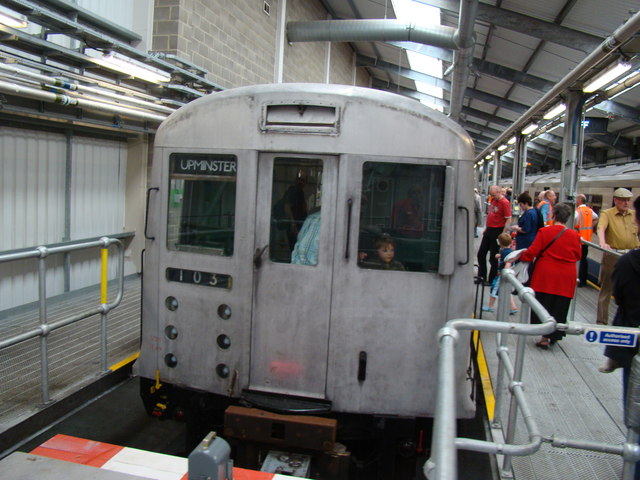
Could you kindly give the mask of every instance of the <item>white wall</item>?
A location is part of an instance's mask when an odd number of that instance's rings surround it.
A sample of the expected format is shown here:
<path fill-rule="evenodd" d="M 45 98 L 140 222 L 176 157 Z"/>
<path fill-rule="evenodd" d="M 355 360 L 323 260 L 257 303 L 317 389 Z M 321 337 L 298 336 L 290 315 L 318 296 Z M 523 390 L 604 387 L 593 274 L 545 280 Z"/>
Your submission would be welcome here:
<path fill-rule="evenodd" d="M 65 241 L 65 167 L 67 155 L 67 141 L 65 135 L 19 129 L 0 128 L 1 171 L 0 182 L 2 193 L 0 205 L 0 251 L 12 250 Z M 118 233 L 125 230 L 125 203 L 127 160 L 127 142 L 75 137 L 72 141 L 72 160 L 70 234 L 72 240 Z M 0 264 L 0 311 L 37 300 L 38 291 L 37 260 L 26 260 Z M 99 251 L 71 254 L 71 290 L 97 284 L 100 279 Z M 64 292 L 64 275 L 61 256 L 47 258 L 47 296 L 50 297 Z M 115 264 L 112 260 L 109 268 L 112 279 L 116 274 Z M 135 268 L 127 262 L 125 274 L 134 272 Z"/>

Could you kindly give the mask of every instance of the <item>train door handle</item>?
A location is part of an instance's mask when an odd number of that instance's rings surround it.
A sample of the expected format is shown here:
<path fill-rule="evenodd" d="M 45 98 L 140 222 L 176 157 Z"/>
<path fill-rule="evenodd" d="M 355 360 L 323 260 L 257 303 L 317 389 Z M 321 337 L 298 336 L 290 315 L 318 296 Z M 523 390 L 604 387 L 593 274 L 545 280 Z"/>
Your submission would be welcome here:
<path fill-rule="evenodd" d="M 156 236 L 152 237 L 147 234 L 148 221 L 149 213 L 149 200 L 151 191 L 159 191 L 159 187 L 152 187 L 147 189 L 145 215 L 144 237 L 147 239 L 154 241 Z"/>
<path fill-rule="evenodd" d="M 358 359 L 358 371 L 357 376 L 358 382 L 364 382 L 366 379 L 367 359 L 367 355 L 366 351 L 360 351 Z"/>
<path fill-rule="evenodd" d="M 268 247 L 268 244 L 261 248 L 263 249 L 257 248 L 256 248 L 253 260 L 254 265 L 256 269 L 260 269 L 262 262 L 262 256 Z"/>
<path fill-rule="evenodd" d="M 349 198 L 347 202 L 347 226 L 346 237 L 345 254 L 344 256 L 345 260 L 349 260 L 350 256 L 349 246 L 350 240 L 351 224 L 352 218 L 351 220 L 353 204 L 353 199 Z"/>
<path fill-rule="evenodd" d="M 463 262 L 458 262 L 459 265 L 465 265 L 469 262 L 470 254 L 470 231 L 469 227 L 470 215 L 469 210 L 464 206 L 458 206 L 458 209 L 460 209 L 466 212 L 466 244 L 467 242 L 466 251 L 466 260 Z"/>

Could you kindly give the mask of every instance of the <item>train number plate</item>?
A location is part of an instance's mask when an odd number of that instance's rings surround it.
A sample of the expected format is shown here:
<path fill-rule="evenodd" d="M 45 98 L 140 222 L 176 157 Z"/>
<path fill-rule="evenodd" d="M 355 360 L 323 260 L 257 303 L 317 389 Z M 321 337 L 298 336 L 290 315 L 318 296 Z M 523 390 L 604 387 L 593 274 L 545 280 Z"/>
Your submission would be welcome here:
<path fill-rule="evenodd" d="M 170 267 L 166 269 L 166 277 L 168 281 L 206 286 L 218 288 L 231 289 L 232 281 L 232 276 L 224 274 L 173 268 Z"/>

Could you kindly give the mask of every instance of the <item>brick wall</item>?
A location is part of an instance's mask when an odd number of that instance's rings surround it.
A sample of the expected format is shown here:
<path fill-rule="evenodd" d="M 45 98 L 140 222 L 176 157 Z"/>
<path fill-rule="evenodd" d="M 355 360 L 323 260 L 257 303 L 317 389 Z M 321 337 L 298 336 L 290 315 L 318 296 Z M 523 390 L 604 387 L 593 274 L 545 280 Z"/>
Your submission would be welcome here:
<path fill-rule="evenodd" d="M 264 0 L 155 0 L 153 39 L 153 50 L 171 53 L 209 71 L 208 79 L 226 88 L 263 83 L 273 83 L 274 77 L 278 0 L 268 0 L 270 7 L 270 16 L 263 12 Z M 326 51 L 329 46 L 326 42 L 285 44 L 283 82 L 324 82 Z M 346 43 L 333 43 L 331 47 L 331 63 L 329 79 L 331 83 L 353 84 L 352 48 Z M 318 0 L 287 0 L 287 21 L 323 20 L 327 18 L 327 13 Z M 357 72 L 358 85 L 368 86 L 368 76 L 364 70 Z"/>

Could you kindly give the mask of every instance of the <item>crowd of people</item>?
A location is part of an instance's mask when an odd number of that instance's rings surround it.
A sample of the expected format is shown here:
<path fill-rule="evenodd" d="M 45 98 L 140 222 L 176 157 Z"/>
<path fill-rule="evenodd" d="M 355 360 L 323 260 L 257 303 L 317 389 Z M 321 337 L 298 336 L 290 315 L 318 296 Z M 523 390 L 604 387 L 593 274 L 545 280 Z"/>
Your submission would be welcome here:
<path fill-rule="evenodd" d="M 497 294 L 495 278 L 505 266 L 514 267 L 513 262 L 521 262 L 520 268 L 535 262 L 528 285 L 535 291 L 535 297 L 558 323 L 566 323 L 568 311 L 577 287 L 586 287 L 588 277 L 588 244 L 582 241 L 591 242 L 595 231 L 599 246 L 603 249 L 599 277 L 599 290 L 596 314 L 594 320 L 596 324 L 607 325 L 609 317 L 608 307 L 612 296 L 617 306 L 613 321 L 614 326 L 638 328 L 640 323 L 640 196 L 633 201 L 633 193 L 625 188 L 616 188 L 613 193 L 613 206 L 598 213 L 589 206 L 585 195 L 577 194 L 573 216 L 573 227 L 569 226 L 573 209 L 569 204 L 557 203 L 557 195 L 551 189 L 539 193 L 536 206 L 528 191 L 517 196 L 517 204 L 520 212 L 517 224 L 512 221 L 510 202 L 506 201 L 507 191 L 493 184 L 488 190 L 488 208 L 485 227 L 477 256 L 478 266 L 476 282 L 486 285 L 492 284 L 489 303 L 481 309 L 492 313 Z M 632 361 L 639 349 L 637 341 L 634 347 L 607 345 L 604 351 L 605 363 L 598 369 L 606 374 L 622 368 L 623 404 L 627 402 L 627 390 Z M 535 345 L 545 351 L 564 337 L 565 332 L 558 329 L 535 340 Z M 543 321 L 532 311 L 529 323 L 535 324 Z M 476 211 L 476 233 L 481 224 L 481 218 Z M 487 253 L 491 267 L 487 276 Z M 640 478 L 639 468 L 634 478 Z M 476 205 L 479 196 L 476 190 Z"/>
<path fill-rule="evenodd" d="M 615 290 L 630 277 L 629 268 L 630 258 L 636 258 L 640 222 L 635 218 L 640 207 L 640 196 L 634 204 L 635 211 L 630 208 L 632 193 L 626 188 L 617 188 L 613 194 L 613 207 L 601 211 L 599 215 L 589 206 L 585 195 L 577 194 L 572 228 L 568 227 L 572 212 L 571 206 L 557 202 L 557 194 L 550 189 L 539 193 L 536 205 L 528 192 L 521 193 L 516 200 L 520 214 L 516 223 L 512 221 L 511 202 L 507 199 L 511 192 L 494 184 L 488 191 L 488 206 L 485 225 L 477 256 L 478 265 L 476 282 L 492 286 L 488 306 L 482 307 L 483 311 L 493 312 L 500 273 L 505 266 L 513 266 L 514 262 L 523 262 L 522 266 L 534 263 L 528 283 L 535 292 L 536 298 L 559 323 L 566 323 L 570 303 L 575 294 L 575 288 L 587 286 L 588 266 L 588 244 L 582 241 L 591 242 L 595 230 L 599 244 L 604 250 L 599 278 L 600 288 L 596 324 L 608 325 L 608 307 L 612 292 L 618 306 L 613 325 L 639 326 L 640 320 L 633 322 L 623 314 L 628 308 L 619 297 L 621 290 Z M 625 349 L 621 355 L 614 346 L 607 349 L 608 362 L 599 369 L 607 374 L 617 368 L 630 366 L 630 360 L 625 359 L 633 349 Z M 548 349 L 565 335 L 562 331 L 556 331 L 538 339 L 535 344 L 542 349 Z M 532 311 L 530 323 L 541 323 L 540 319 Z M 621 254 L 626 271 L 617 267 Z M 476 234 L 482 217 L 476 212 Z M 511 313 L 518 311 L 511 298 Z M 640 279 L 635 279 L 635 289 L 640 288 Z M 505 262 L 505 254 L 513 252 Z M 487 273 L 487 253 L 490 267 Z M 479 202 L 476 191 L 476 209 Z"/>

